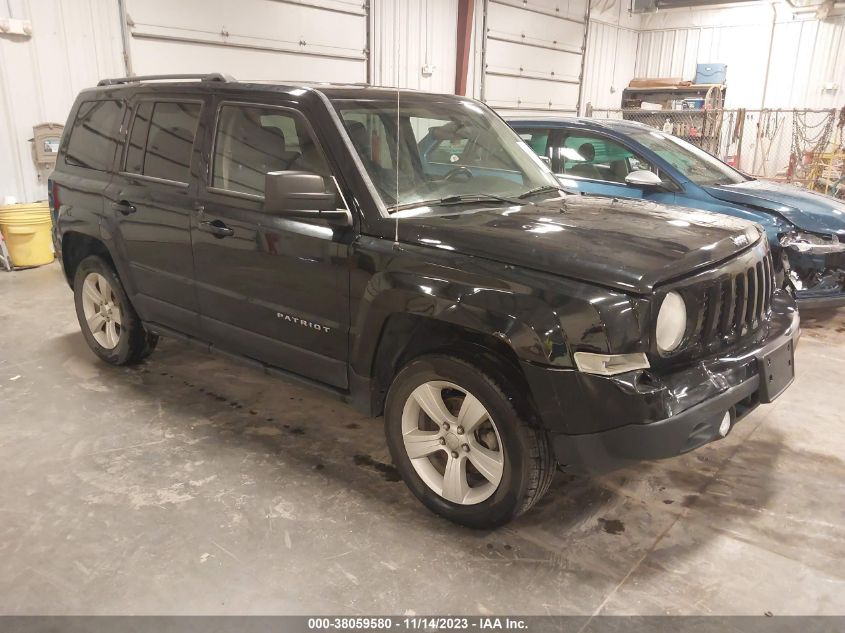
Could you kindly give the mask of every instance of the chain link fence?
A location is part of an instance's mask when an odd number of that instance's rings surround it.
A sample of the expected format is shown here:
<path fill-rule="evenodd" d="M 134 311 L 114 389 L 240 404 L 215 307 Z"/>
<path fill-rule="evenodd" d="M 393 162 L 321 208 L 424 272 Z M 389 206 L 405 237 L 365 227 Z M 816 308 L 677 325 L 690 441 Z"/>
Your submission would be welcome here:
<path fill-rule="evenodd" d="M 759 110 L 737 109 L 683 110 L 596 109 L 587 115 L 599 119 L 622 119 L 636 121 L 673 134 L 698 146 L 738 169 L 754 176 L 799 184 L 836 196 L 845 197 L 845 150 L 843 134 L 845 123 L 845 107 L 841 110 Z"/>

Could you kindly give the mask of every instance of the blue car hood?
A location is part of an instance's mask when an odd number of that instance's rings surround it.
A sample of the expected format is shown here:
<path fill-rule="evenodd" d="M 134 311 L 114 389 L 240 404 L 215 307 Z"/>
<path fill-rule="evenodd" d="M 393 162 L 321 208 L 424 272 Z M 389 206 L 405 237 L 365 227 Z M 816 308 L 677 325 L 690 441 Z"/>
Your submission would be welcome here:
<path fill-rule="evenodd" d="M 800 229 L 820 233 L 834 233 L 845 237 L 845 203 L 825 195 L 791 185 L 761 180 L 752 180 L 740 184 L 703 187 L 707 192 L 717 199 L 732 203 L 760 208 L 781 216 Z"/>

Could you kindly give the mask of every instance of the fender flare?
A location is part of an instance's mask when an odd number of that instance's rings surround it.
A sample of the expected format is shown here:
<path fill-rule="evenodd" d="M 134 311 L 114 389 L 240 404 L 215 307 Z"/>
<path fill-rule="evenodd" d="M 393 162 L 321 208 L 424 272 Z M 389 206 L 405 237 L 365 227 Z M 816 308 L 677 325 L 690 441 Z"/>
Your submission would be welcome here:
<path fill-rule="evenodd" d="M 519 360 L 547 364 L 551 363 L 550 352 L 563 359 L 569 356 L 561 326 L 552 310 L 530 295 L 518 295 L 505 291 L 506 284 L 495 282 L 496 287 L 480 283 L 480 278 L 469 280 L 444 279 L 442 269 L 438 271 L 385 271 L 373 276 L 368 284 L 354 321 L 350 353 L 351 370 L 362 376 L 371 376 L 387 323 L 393 315 L 411 315 L 454 326 L 482 335 L 492 336 L 506 344 Z M 530 312 L 535 322 L 520 318 L 521 312 Z M 541 336 L 538 331 L 546 332 L 549 336 Z"/>

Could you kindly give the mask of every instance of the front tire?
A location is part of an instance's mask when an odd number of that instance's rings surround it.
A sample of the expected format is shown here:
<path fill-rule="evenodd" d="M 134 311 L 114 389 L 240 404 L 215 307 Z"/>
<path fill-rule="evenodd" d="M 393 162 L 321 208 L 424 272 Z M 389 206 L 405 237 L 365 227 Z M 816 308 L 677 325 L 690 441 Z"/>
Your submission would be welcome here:
<path fill-rule="evenodd" d="M 159 337 L 145 330 L 127 295 L 119 278 L 109 262 L 93 254 L 79 263 L 74 276 L 74 298 L 77 316 L 85 339 L 92 351 L 103 360 L 114 365 L 130 365 L 141 361 L 152 352 Z"/>
<path fill-rule="evenodd" d="M 399 372 L 389 390 L 385 407 L 385 432 L 393 461 L 406 484 L 415 496 L 432 511 L 456 523 L 474 528 L 487 529 L 501 526 L 531 508 L 548 489 L 556 467 L 544 430 L 530 426 L 507 395 L 505 386 L 478 368 L 458 358 L 442 355 L 430 355 L 413 360 Z"/>

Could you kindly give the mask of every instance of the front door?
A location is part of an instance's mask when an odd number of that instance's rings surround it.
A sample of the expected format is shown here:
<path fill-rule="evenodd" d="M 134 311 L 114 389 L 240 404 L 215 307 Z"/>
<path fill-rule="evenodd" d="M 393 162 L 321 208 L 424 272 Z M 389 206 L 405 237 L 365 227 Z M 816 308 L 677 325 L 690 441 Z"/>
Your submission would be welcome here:
<path fill-rule="evenodd" d="M 224 101 L 217 104 L 210 165 L 206 181 L 201 184 L 199 210 L 194 214 L 191 227 L 201 325 L 206 338 L 219 348 L 338 387 L 348 387 L 347 371 L 349 318 L 349 246 L 353 233 L 349 227 L 338 227 L 319 220 L 300 220 L 263 213 L 264 180 L 267 173 L 288 170 L 311 171 L 322 174 L 333 189 L 334 183 L 323 154 L 303 114 L 290 107 Z"/>
<path fill-rule="evenodd" d="M 640 170 L 652 171 L 660 176 L 657 169 L 619 142 L 600 134 L 578 130 L 557 129 L 551 144 L 551 157 L 553 169 L 563 185 L 589 195 L 599 195 L 626 198 L 642 198 L 665 203 L 674 203 L 675 193 L 666 189 L 650 188 L 628 184 L 625 179 L 630 172 Z M 665 180 L 667 189 L 675 189 L 674 184 Z"/>
<path fill-rule="evenodd" d="M 117 227 L 114 238 L 123 260 L 129 262 L 127 289 L 141 318 L 191 335 L 198 325 L 198 310 L 194 285 L 194 271 L 190 231 L 191 216 L 196 200 L 199 151 L 195 145 L 203 104 L 199 99 L 172 99 L 164 97 L 134 102 L 132 122 L 121 168 L 108 187 L 105 212 L 112 217 L 112 225 Z"/>

